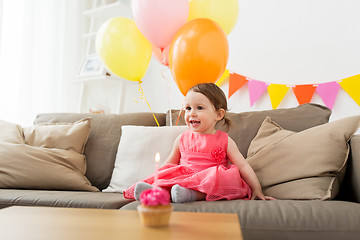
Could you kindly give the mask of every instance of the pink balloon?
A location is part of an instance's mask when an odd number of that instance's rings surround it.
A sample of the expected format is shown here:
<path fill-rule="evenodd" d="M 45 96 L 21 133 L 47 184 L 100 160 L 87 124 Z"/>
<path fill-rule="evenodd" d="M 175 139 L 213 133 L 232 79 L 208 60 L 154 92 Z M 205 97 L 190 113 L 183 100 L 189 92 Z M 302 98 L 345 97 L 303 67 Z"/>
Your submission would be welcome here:
<path fill-rule="evenodd" d="M 163 49 L 167 47 L 171 42 L 173 37 L 179 28 L 186 23 L 188 18 L 189 12 L 189 4 L 188 0 L 132 0 L 132 13 L 135 22 L 141 33 L 156 47 Z"/>
<path fill-rule="evenodd" d="M 166 66 L 169 66 L 169 50 L 170 46 L 168 46 L 162 51 L 158 48 L 154 46 L 152 46 L 152 52 L 154 57 L 162 64 Z"/>

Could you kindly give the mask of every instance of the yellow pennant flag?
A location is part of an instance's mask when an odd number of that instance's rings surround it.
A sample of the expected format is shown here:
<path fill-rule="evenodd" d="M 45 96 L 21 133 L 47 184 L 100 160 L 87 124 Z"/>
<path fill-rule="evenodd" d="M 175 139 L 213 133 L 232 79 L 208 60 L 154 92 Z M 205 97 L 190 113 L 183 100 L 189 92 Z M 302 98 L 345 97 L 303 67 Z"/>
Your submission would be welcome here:
<path fill-rule="evenodd" d="M 354 76 L 346 78 L 341 80 L 340 85 L 353 99 L 360 107 L 360 74 Z"/>
<path fill-rule="evenodd" d="M 285 85 L 281 84 L 270 84 L 267 89 L 269 94 L 273 110 L 274 109 L 276 109 L 279 105 L 282 100 L 288 91 L 289 89 L 289 87 Z"/>
<path fill-rule="evenodd" d="M 220 87 L 226 80 L 228 80 L 230 74 L 228 69 L 226 69 L 223 74 L 216 83 L 216 85 Z"/>

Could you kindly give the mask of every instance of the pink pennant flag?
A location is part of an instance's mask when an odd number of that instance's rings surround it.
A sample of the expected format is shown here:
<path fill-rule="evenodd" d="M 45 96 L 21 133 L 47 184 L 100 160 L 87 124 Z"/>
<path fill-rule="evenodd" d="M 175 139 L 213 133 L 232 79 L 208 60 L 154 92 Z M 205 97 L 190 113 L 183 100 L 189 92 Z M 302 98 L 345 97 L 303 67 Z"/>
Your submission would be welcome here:
<path fill-rule="evenodd" d="M 267 84 L 264 82 L 259 81 L 250 79 L 247 80 L 249 80 L 248 83 L 249 92 L 250 100 L 250 105 L 252 106 L 261 96 L 266 90 L 267 88 Z"/>
<path fill-rule="evenodd" d="M 331 109 L 332 109 L 336 99 L 340 85 L 336 82 L 330 82 L 326 83 L 323 83 L 318 85 L 316 89 L 316 91 L 322 99 L 325 105 Z"/>

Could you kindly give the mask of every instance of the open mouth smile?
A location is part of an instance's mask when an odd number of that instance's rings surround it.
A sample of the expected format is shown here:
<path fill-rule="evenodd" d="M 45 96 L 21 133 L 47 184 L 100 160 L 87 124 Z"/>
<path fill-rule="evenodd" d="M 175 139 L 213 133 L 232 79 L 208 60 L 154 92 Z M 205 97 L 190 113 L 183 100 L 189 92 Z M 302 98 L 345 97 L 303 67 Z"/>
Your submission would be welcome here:
<path fill-rule="evenodd" d="M 190 120 L 189 122 L 192 127 L 196 127 L 196 126 L 200 125 L 201 122 L 199 121 L 194 120 Z"/>

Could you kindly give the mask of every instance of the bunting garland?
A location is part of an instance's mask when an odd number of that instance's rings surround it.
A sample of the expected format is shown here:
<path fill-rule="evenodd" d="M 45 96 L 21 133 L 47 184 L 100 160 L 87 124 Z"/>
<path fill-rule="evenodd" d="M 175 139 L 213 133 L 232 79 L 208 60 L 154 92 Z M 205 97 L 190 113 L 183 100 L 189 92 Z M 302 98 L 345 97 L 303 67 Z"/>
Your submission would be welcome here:
<path fill-rule="evenodd" d="M 339 88 L 340 90 L 340 85 L 336 82 L 329 82 L 327 83 L 323 83 L 318 85 L 316 89 L 316 91 L 322 99 L 326 106 L 328 106 L 331 110 L 335 102 L 338 92 Z"/>
<path fill-rule="evenodd" d="M 295 85 L 291 87 L 294 93 L 299 104 L 309 103 L 316 91 L 326 106 L 332 109 L 334 105 L 340 87 L 349 94 L 352 99 L 360 106 L 360 74 L 337 81 L 317 84 L 303 84 Z M 247 83 L 249 88 L 250 105 L 252 106 L 264 93 L 267 90 L 271 100 L 272 108 L 276 109 L 279 105 L 289 90 L 290 87 L 284 84 L 276 84 L 268 83 L 248 78 L 242 75 L 230 72 L 229 81 L 229 89 L 228 98 L 230 98 L 233 94 Z"/>
<path fill-rule="evenodd" d="M 229 98 L 239 89 L 244 85 L 247 83 L 247 78 L 241 75 L 235 74 L 230 74 L 229 79 Z"/>
<path fill-rule="evenodd" d="M 248 83 L 250 100 L 250 104 L 251 106 L 260 98 L 262 94 L 266 91 L 267 87 L 266 83 L 259 81 L 250 79 L 250 80 Z"/>
<path fill-rule="evenodd" d="M 306 84 L 304 85 L 297 85 L 293 87 L 293 91 L 296 97 L 299 104 L 300 105 L 304 104 L 305 103 L 309 103 L 311 100 L 314 93 L 317 87 L 311 84 Z"/>
<path fill-rule="evenodd" d="M 353 98 L 358 105 L 360 105 L 360 96 L 359 92 L 360 86 L 360 74 L 347 78 L 344 79 L 339 83 L 342 88 Z"/>
<path fill-rule="evenodd" d="M 223 74 L 216 83 L 219 87 L 220 86 L 229 78 L 230 73 L 228 69 L 226 69 Z"/>
<path fill-rule="evenodd" d="M 267 89 L 269 94 L 273 110 L 274 109 L 276 109 L 279 105 L 283 98 L 284 98 L 290 87 L 287 86 L 282 84 L 270 84 Z"/>

